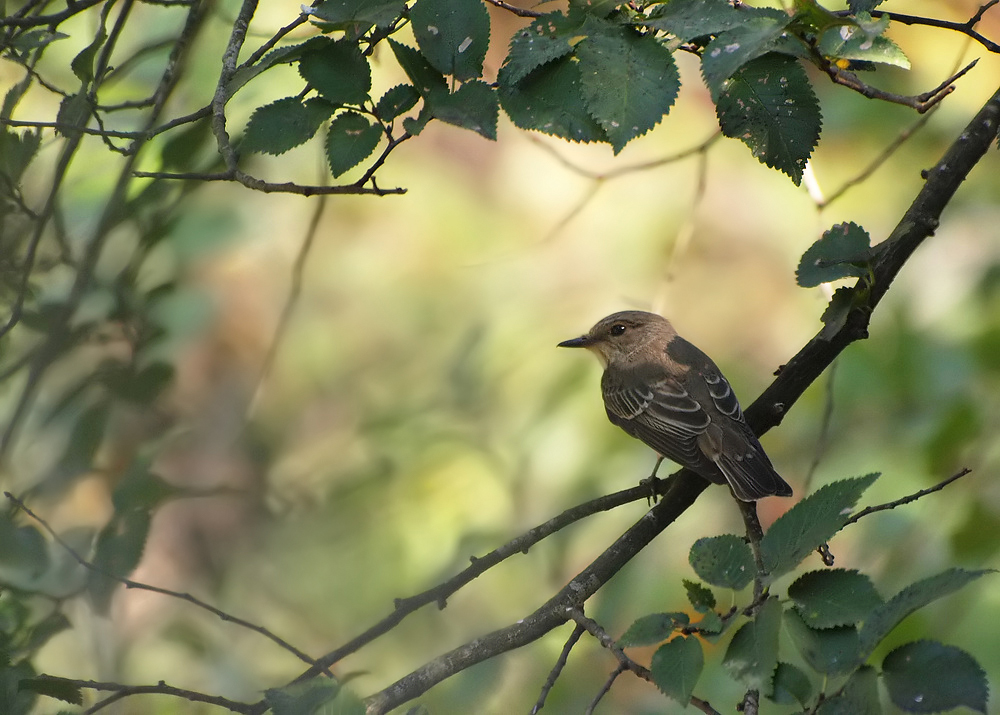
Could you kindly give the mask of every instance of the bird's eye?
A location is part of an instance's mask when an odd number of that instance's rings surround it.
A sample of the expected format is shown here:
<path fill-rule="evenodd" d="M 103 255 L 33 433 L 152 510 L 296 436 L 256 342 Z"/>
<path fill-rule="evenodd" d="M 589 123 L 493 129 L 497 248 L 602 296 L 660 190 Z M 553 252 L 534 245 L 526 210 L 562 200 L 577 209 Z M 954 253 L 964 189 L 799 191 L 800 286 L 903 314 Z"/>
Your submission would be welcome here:
<path fill-rule="evenodd" d="M 620 336 L 626 332 L 626 325 L 619 323 L 612 325 L 610 330 L 610 334 L 615 337 Z"/>

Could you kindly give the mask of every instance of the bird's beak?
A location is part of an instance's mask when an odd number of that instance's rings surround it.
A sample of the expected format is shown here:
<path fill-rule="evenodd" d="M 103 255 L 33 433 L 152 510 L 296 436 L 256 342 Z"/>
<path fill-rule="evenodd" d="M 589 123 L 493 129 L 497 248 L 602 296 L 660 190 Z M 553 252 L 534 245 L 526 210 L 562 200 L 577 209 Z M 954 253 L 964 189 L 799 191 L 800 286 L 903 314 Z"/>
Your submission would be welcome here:
<path fill-rule="evenodd" d="M 585 348 L 590 347 L 593 343 L 593 341 L 587 334 L 579 337 L 563 341 L 558 344 L 557 347 L 580 348 Z"/>

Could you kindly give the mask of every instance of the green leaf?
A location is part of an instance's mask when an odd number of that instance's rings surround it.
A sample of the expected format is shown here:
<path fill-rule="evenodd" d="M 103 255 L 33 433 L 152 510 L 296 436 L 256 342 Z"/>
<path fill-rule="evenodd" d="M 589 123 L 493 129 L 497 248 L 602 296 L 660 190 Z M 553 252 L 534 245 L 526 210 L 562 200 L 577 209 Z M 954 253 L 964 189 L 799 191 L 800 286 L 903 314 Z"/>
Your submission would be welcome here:
<path fill-rule="evenodd" d="M 552 12 L 534 20 L 531 24 L 515 33 L 510 44 L 507 58 L 504 63 L 505 77 L 508 83 L 515 84 L 539 67 L 569 54 L 573 51 L 574 40 L 580 35 L 580 23 L 571 21 L 560 12 Z"/>
<path fill-rule="evenodd" d="M 326 678 L 317 678 L 312 680 L 283 687 L 265 690 L 265 699 L 271 707 L 273 715 L 314 715 L 322 706 L 336 698 L 341 689 L 341 685 L 337 682 Z"/>
<path fill-rule="evenodd" d="M 747 685 L 747 687 L 769 692 L 771 679 L 777 664 L 778 640 L 782 610 L 777 598 L 771 597 L 762 603 L 754 620 L 743 625 L 734 635 L 728 647 L 722 663 L 731 676 Z"/>
<path fill-rule="evenodd" d="M 30 692 L 60 700 L 75 705 L 82 705 L 83 700 L 80 686 L 76 684 L 43 676 L 22 679 L 18 683 L 18 692 Z"/>
<path fill-rule="evenodd" d="M 97 570 L 89 572 L 87 588 L 95 609 L 101 614 L 107 613 L 114 592 L 120 583 L 119 579 L 128 577 L 138 565 L 144 550 L 149 531 L 151 519 L 149 512 L 143 509 L 135 509 L 124 513 L 116 513 L 98 536 L 95 555 L 92 561 Z"/>
<path fill-rule="evenodd" d="M 995 573 L 991 570 L 970 571 L 954 568 L 915 583 L 905 588 L 871 614 L 862 627 L 860 634 L 863 651 L 866 656 L 871 653 L 881 640 L 887 635 L 905 618 L 917 610 L 942 597 L 950 594 L 988 573 Z"/>
<path fill-rule="evenodd" d="M 33 710 L 37 698 L 36 694 L 27 689 L 19 690 L 19 683 L 36 675 L 34 668 L 28 660 L 22 660 L 14 665 L 6 667 L 0 667 L 0 711 L 5 715 L 29 715 Z M 0 666 L 6 664 L 0 662 Z"/>
<path fill-rule="evenodd" d="M 806 573 L 789 586 L 788 594 L 806 624 L 814 628 L 827 628 L 837 626 L 857 624 L 883 602 L 870 579 L 856 570 L 831 569 Z"/>
<path fill-rule="evenodd" d="M 30 636 L 20 649 L 21 651 L 32 655 L 53 637 L 61 632 L 71 629 L 72 625 L 67 617 L 60 611 L 54 611 L 31 627 Z"/>
<path fill-rule="evenodd" d="M 421 96 L 412 85 L 402 84 L 389 89 L 382 97 L 376 105 L 375 111 L 380 121 L 387 123 L 413 108 Z"/>
<path fill-rule="evenodd" d="M 818 102 L 804 70 L 796 60 L 776 54 L 771 54 L 752 60 L 718 85 L 718 91 L 713 91 L 720 125 L 725 136 L 740 138 L 759 161 L 790 176 L 796 185 L 800 183 L 806 163 L 818 141 L 822 122 Z"/>
<path fill-rule="evenodd" d="M 28 590 L 48 569 L 50 561 L 46 540 L 40 531 L 32 525 L 18 525 L 12 520 L 9 512 L 3 511 L 0 515 L 0 583 L 22 588 Z"/>
<path fill-rule="evenodd" d="M 368 157 L 377 146 L 382 136 L 382 128 L 376 124 L 372 124 L 363 116 L 354 112 L 347 112 L 341 114 L 331 122 L 326 143 L 327 157 L 333 176 L 338 177 Z"/>
<path fill-rule="evenodd" d="M 74 57 L 71 63 L 71 68 L 74 74 L 81 82 L 88 83 L 92 82 L 94 78 L 94 64 L 97 53 L 107 40 L 107 34 L 103 24 L 99 28 L 97 34 L 92 42 Z"/>
<path fill-rule="evenodd" d="M 822 283 L 848 277 L 863 277 L 869 274 L 871 257 L 870 236 L 864 228 L 853 222 L 844 222 L 836 225 L 825 231 L 821 238 L 812 244 L 803 255 L 796 272 L 797 283 L 802 287 L 814 287 Z"/>
<path fill-rule="evenodd" d="M 817 715 L 882 715 L 882 710 L 878 687 L 878 673 L 870 666 L 862 666 L 852 674 L 840 693 L 827 699 L 822 703 L 817 711 Z"/>
<path fill-rule="evenodd" d="M 151 470 L 152 460 L 148 457 L 136 457 L 126 471 L 124 476 L 112 494 L 112 502 L 116 512 L 122 513 L 136 509 L 152 510 L 167 500 L 181 493 L 181 489 L 172 485 Z"/>
<path fill-rule="evenodd" d="M 923 640 L 905 644 L 889 653 L 882 663 L 882 675 L 891 700 L 898 708 L 911 713 L 934 713 L 963 706 L 985 715 L 987 711 L 988 685 L 984 671 L 975 658 L 959 648 L 927 640 Z"/>
<path fill-rule="evenodd" d="M 0 133 L 0 171 L 12 185 L 18 185 L 24 172 L 37 153 L 41 143 L 41 135 L 40 130 L 34 131 L 30 130 L 20 133 L 5 128 Z"/>
<path fill-rule="evenodd" d="M 526 130 L 536 130 L 551 135 L 578 142 L 609 141 L 601 126 L 591 116 L 580 92 L 580 76 L 577 64 L 567 57 L 549 63 L 538 69 L 516 84 L 510 81 L 506 67 L 501 68 L 498 79 L 500 85 L 499 96 L 501 106 L 516 126 Z"/>
<path fill-rule="evenodd" d="M 795 609 L 788 609 L 784 614 L 787 631 L 806 663 L 813 669 L 825 675 L 846 674 L 862 662 L 857 629 L 852 626 L 846 626 L 823 629 L 810 628 Z"/>
<path fill-rule="evenodd" d="M 325 0 L 311 11 L 312 16 L 335 26 L 334 29 L 347 29 L 350 25 L 363 32 L 373 25 L 383 28 L 388 28 L 401 16 L 405 8 L 405 0 Z"/>
<path fill-rule="evenodd" d="M 63 453 L 53 472 L 60 478 L 70 478 L 91 470 L 94 464 L 94 458 L 104 439 L 105 431 L 111 412 L 111 406 L 108 400 L 102 399 L 82 412 L 73 427 L 67 444 Z"/>
<path fill-rule="evenodd" d="M 280 64 L 288 64 L 300 60 L 304 55 L 313 50 L 322 48 L 330 43 L 330 39 L 325 37 L 313 37 L 304 42 L 275 49 L 269 52 L 256 63 L 248 67 L 238 68 L 233 74 L 226 86 L 226 101 L 251 80 L 273 66 Z"/>
<path fill-rule="evenodd" d="M 723 81 L 731 77 L 742 67 L 751 61 L 771 51 L 774 42 L 779 39 L 791 18 L 781 13 L 781 17 L 769 15 L 757 15 L 746 20 L 740 26 L 720 34 L 705 47 L 702 56 L 702 75 L 714 98 L 718 96 L 724 88 Z"/>
<path fill-rule="evenodd" d="M 589 111 L 605 131 L 616 154 L 631 140 L 644 134 L 657 124 L 673 105 L 679 89 L 679 76 L 671 53 L 650 35 L 641 36 L 628 29 L 591 23 L 604 29 L 599 33 L 593 33 L 580 43 L 575 52 L 579 63 L 581 94 Z"/>
<path fill-rule="evenodd" d="M 175 372 L 173 365 L 163 362 L 152 362 L 136 372 L 136 366 L 132 364 L 119 366 L 119 368 L 111 370 L 101 379 L 111 394 L 122 399 L 142 405 L 149 405 L 172 383 Z"/>
<path fill-rule="evenodd" d="M 715 596 L 711 590 L 699 583 L 684 579 L 683 584 L 687 593 L 687 597 L 695 610 L 702 613 L 708 612 L 715 608 L 716 604 Z"/>
<path fill-rule="evenodd" d="M 821 317 L 824 326 L 820 336 L 825 340 L 831 340 L 844 326 L 850 313 L 858 303 L 860 298 L 859 292 L 851 287 L 841 287 L 835 291 L 827 307 Z"/>
<path fill-rule="evenodd" d="M 879 474 L 871 474 L 863 477 L 842 480 L 827 485 L 802 500 L 773 523 L 762 540 L 760 546 L 765 568 L 771 580 L 795 568 L 803 559 L 840 530 L 851 516 L 851 511 L 865 489 L 876 480 Z"/>
<path fill-rule="evenodd" d="M 629 647 L 647 646 L 666 640 L 676 629 L 689 625 L 689 619 L 686 614 L 677 612 L 669 613 L 656 613 L 643 616 L 635 620 L 618 641 L 618 645 L 624 648 Z"/>
<path fill-rule="evenodd" d="M 272 155 L 279 155 L 304 143 L 314 136 L 324 121 L 330 117 L 333 112 L 333 107 L 322 100 L 312 99 L 302 102 L 298 97 L 287 97 L 256 109 L 250 118 L 241 147 L 242 151 L 250 153 L 264 153 Z"/>
<path fill-rule="evenodd" d="M 850 24 L 839 27 L 831 28 L 824 33 L 817 49 L 826 58 L 878 63 L 910 69 L 910 62 L 899 46 L 890 39 L 881 35 L 873 36 L 862 27 L 856 24 Z M 887 25 L 889 17 L 884 16 Z"/>
<path fill-rule="evenodd" d="M 8 46 L 12 49 L 20 53 L 24 53 L 45 47 L 52 42 L 61 39 L 69 37 L 69 35 L 61 32 L 44 29 L 33 29 L 18 35 Z"/>
<path fill-rule="evenodd" d="M 672 34 L 680 40 L 685 41 L 704 36 L 713 35 L 740 27 L 749 17 L 746 6 L 737 9 L 726 0 L 672 0 L 655 6 L 654 13 L 648 21 L 639 20 L 644 26 Z"/>
<path fill-rule="evenodd" d="M 848 0 L 848 6 L 851 12 L 855 14 L 862 12 L 869 12 L 885 1 L 883 0 Z"/>
<path fill-rule="evenodd" d="M 57 131 L 65 137 L 72 137 L 80 134 L 79 129 L 87 125 L 91 111 L 91 105 L 85 93 L 76 94 L 65 97 L 61 100 L 59 109 L 57 113 L 56 122 L 60 125 Z"/>
<path fill-rule="evenodd" d="M 356 44 L 346 39 L 335 42 L 330 42 L 321 48 L 306 53 L 299 63 L 299 74 L 330 103 L 338 105 L 360 105 L 369 99 L 368 94 L 371 88 L 371 70 L 367 59 Z"/>
<path fill-rule="evenodd" d="M 742 589 L 751 582 L 755 569 L 753 556 L 747 543 L 740 537 L 730 534 L 701 538 L 692 545 L 689 555 L 689 563 L 702 580 L 714 586 L 736 590 Z"/>
<path fill-rule="evenodd" d="M 490 86 L 483 82 L 476 81 L 463 84 L 456 92 L 445 95 L 435 95 L 428 99 L 430 110 L 434 117 L 450 124 L 474 131 L 487 139 L 496 140 L 496 133 L 499 109 L 497 95 Z"/>
<path fill-rule="evenodd" d="M 700 641 L 694 636 L 678 636 L 659 647 L 652 657 L 650 668 L 654 684 L 666 695 L 681 705 L 687 705 L 703 669 L 704 657 Z"/>
<path fill-rule="evenodd" d="M 775 671 L 770 699 L 779 704 L 798 704 L 805 707 L 811 702 L 813 695 L 813 686 L 808 676 L 799 668 L 789 663 L 779 662 Z"/>
<path fill-rule="evenodd" d="M 448 90 L 447 83 L 443 75 L 432 67 L 424 56 L 414 49 L 390 39 L 388 41 L 398 62 L 418 91 L 423 97 L 446 94 Z"/>
<path fill-rule="evenodd" d="M 569 0 L 570 13 L 574 15 L 590 15 L 597 18 L 603 18 L 608 16 L 620 4 L 621 0 Z"/>
<path fill-rule="evenodd" d="M 161 161 L 165 170 L 172 171 L 192 170 L 199 153 L 207 144 L 211 135 L 211 121 L 207 117 L 194 122 L 180 131 L 176 132 L 163 145 L 161 152 Z M 144 236 L 144 241 L 148 239 Z"/>
<path fill-rule="evenodd" d="M 692 625 L 705 634 L 717 635 L 722 633 L 727 626 L 732 623 L 732 619 L 723 622 L 719 614 L 714 611 L 707 611 L 704 615 L 701 620 Z"/>
<path fill-rule="evenodd" d="M 490 28 L 489 14 L 484 4 L 478 0 L 418 0 L 409 13 L 413 32 L 422 53 L 433 67 L 443 74 L 449 74 L 462 81 L 480 77 L 489 42 Z"/>

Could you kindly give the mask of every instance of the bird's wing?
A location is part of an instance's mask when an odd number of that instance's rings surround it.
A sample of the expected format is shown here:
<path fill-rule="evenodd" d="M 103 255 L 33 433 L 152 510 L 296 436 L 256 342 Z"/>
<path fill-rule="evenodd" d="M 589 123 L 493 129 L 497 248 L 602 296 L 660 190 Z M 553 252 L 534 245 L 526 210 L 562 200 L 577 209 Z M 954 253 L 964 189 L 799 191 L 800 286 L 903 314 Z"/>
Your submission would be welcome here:
<path fill-rule="evenodd" d="M 668 376 L 661 376 L 650 380 L 637 379 L 615 384 L 605 384 L 603 389 L 606 408 L 611 421 L 661 454 L 685 466 L 696 468 L 704 462 L 698 446 L 698 437 L 707 429 L 711 422 L 709 415 L 680 382 Z"/>

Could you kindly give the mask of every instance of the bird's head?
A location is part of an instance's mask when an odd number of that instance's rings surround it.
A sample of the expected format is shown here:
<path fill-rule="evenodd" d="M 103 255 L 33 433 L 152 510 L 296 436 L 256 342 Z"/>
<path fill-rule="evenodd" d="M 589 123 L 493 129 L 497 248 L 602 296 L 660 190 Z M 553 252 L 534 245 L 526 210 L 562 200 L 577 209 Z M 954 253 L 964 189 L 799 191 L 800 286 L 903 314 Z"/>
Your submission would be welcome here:
<path fill-rule="evenodd" d="M 605 367 L 612 365 L 627 365 L 641 359 L 648 348 L 662 350 L 667 343 L 677 335 L 669 321 L 659 315 L 642 311 L 624 311 L 607 316 L 594 325 L 585 335 L 559 343 L 558 347 L 583 347 L 594 353 Z"/>

